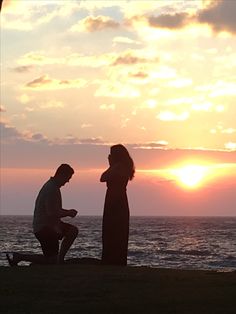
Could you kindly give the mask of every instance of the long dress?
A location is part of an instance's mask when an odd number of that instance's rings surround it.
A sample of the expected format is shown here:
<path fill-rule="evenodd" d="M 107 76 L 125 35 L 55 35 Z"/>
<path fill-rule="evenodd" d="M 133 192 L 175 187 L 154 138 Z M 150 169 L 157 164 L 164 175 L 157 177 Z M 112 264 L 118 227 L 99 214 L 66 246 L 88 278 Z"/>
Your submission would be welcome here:
<path fill-rule="evenodd" d="M 129 232 L 129 208 L 127 196 L 126 192 L 126 188 L 128 181 L 128 177 L 113 174 L 106 181 L 107 185 L 107 189 L 105 199 L 103 218 L 102 237 L 103 248 L 102 255 L 102 264 L 119 265 L 127 265 L 128 242 Z"/>

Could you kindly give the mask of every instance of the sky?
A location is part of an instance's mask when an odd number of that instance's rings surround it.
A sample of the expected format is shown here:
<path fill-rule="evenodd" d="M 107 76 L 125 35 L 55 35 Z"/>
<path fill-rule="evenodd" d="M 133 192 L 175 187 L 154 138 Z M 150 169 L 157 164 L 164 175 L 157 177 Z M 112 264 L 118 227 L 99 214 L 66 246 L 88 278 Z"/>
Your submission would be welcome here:
<path fill-rule="evenodd" d="M 106 185 L 99 182 L 100 175 L 108 166 L 107 158 L 111 144 L 122 143 L 128 148 L 136 167 L 135 178 L 129 183 L 128 192 L 131 215 L 174 216 L 236 216 L 236 18 L 236 1 L 220 0 L 113 1 L 31 0 L 3 0 L 1 14 L 1 101 L 0 105 L 1 145 L 1 185 L 0 214 L 32 214 L 38 191 L 61 163 L 69 163 L 75 170 L 75 174 L 69 184 L 61 189 L 64 208 L 77 208 L 80 215 L 102 215 Z"/>

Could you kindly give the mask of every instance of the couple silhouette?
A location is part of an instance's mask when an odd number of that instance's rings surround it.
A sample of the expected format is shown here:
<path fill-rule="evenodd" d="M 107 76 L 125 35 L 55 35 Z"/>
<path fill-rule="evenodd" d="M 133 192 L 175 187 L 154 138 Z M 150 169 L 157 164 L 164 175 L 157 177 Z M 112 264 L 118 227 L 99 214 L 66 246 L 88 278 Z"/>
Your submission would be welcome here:
<path fill-rule="evenodd" d="M 67 217 L 75 217 L 78 212 L 74 209 L 63 209 L 60 188 L 70 181 L 74 173 L 73 168 L 67 164 L 61 164 L 57 169 L 54 175 L 42 187 L 36 199 L 33 220 L 33 232 L 40 244 L 43 254 L 29 254 L 17 252 L 13 252 L 12 255 L 6 254 L 7 259 L 10 266 L 17 266 L 19 262 L 26 261 L 35 264 L 61 264 L 65 263 L 65 256 L 76 238 L 78 234 L 78 228 L 71 224 L 63 222 L 60 218 Z M 127 149 L 121 144 L 111 146 L 108 158 L 109 166 L 102 174 L 100 180 L 102 182 L 106 182 L 107 188 L 105 199 L 103 216 L 102 231 L 102 255 L 101 264 L 108 265 L 127 265 L 127 261 L 129 230 L 129 207 L 126 189 L 128 182 L 133 179 L 135 171 L 134 163 Z"/>

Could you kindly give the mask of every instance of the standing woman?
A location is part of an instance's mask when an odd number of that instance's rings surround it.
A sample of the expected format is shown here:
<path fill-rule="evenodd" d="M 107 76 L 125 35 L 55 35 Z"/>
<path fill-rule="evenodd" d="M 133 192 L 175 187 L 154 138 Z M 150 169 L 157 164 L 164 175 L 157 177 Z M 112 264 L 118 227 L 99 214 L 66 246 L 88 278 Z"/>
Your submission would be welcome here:
<path fill-rule="evenodd" d="M 101 175 L 100 182 L 106 182 L 107 186 L 107 190 L 105 200 L 103 217 L 102 238 L 103 247 L 102 254 L 102 264 L 119 265 L 127 265 L 128 242 L 129 232 L 129 206 L 126 192 L 126 188 L 128 181 L 133 179 L 135 170 L 133 161 L 125 147 L 120 144 L 118 144 L 111 147 L 109 157 L 108 155 L 109 164 L 109 168 Z"/>

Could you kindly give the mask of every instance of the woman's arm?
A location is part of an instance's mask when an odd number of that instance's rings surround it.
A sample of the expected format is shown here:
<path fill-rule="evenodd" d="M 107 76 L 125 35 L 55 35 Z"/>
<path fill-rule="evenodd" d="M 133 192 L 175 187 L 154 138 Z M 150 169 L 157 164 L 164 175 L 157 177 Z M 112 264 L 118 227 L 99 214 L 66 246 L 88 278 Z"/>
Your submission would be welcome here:
<path fill-rule="evenodd" d="M 111 166 L 102 174 L 100 178 L 100 182 L 106 182 L 110 180 L 115 176 L 119 175 L 120 164 L 117 163 L 117 164 Z"/>
<path fill-rule="evenodd" d="M 111 176 L 112 171 L 110 166 L 101 176 L 100 178 L 100 182 L 107 182 Z"/>

